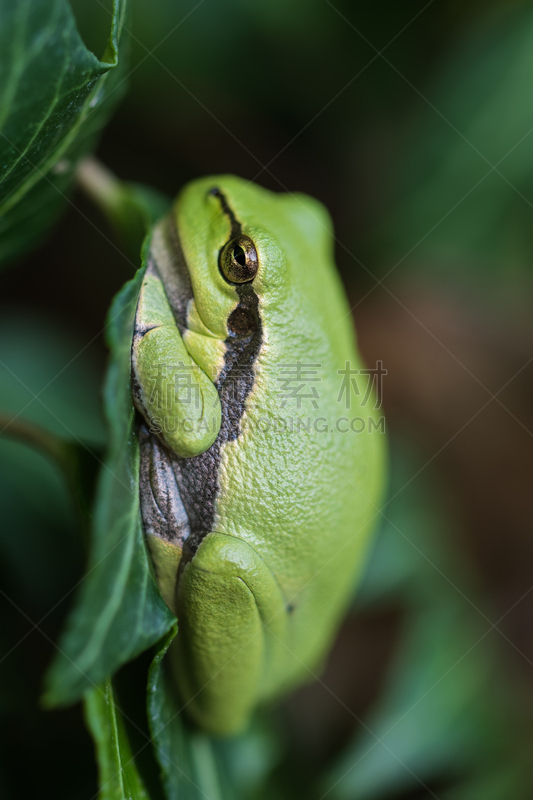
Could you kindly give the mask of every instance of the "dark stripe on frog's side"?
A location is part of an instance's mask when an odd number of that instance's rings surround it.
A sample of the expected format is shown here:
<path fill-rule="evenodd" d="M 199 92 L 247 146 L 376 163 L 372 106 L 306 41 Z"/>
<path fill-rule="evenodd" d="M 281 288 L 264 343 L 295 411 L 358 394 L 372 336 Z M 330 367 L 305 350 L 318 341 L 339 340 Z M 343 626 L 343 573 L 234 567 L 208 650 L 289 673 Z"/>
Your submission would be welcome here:
<path fill-rule="evenodd" d="M 181 458 L 162 445 L 154 434 L 150 434 L 146 428 L 141 432 L 141 506 L 145 530 L 181 546 L 187 539 L 188 558 L 192 556 L 205 536 L 213 530 L 216 500 L 219 489 L 218 479 L 223 448 L 225 444 L 238 438 L 246 401 L 253 387 L 255 379 L 254 367 L 262 344 L 262 324 L 260 319 L 258 298 L 250 284 L 235 285 L 239 303 L 230 316 L 237 331 L 248 324 L 251 332 L 244 334 L 231 333 L 225 341 L 226 348 L 223 366 L 215 383 L 220 398 L 222 414 L 220 431 L 214 443 L 204 454 L 191 458 Z M 186 327 L 186 307 L 192 296 L 192 288 L 176 229 L 172 233 L 175 252 L 181 254 L 176 261 L 178 272 L 176 279 L 167 268 L 164 280 L 158 265 L 152 261 L 154 272 L 161 277 L 180 332 Z M 188 522 L 187 528 L 164 519 L 165 513 L 155 498 L 164 496 L 166 509 L 177 506 L 178 494 Z M 228 206 L 225 197 L 217 190 L 212 190 L 231 223 L 230 241 L 241 233 L 241 226 Z M 172 469 L 173 481 L 167 468 L 167 462 Z M 166 461 L 164 467 L 159 464 L 160 460 Z M 171 279 L 168 291 L 167 279 Z"/>
<path fill-rule="evenodd" d="M 186 460 L 171 453 L 171 461 L 189 521 L 190 531 L 187 548 L 193 554 L 204 537 L 213 530 L 216 498 L 219 488 L 218 479 L 223 447 L 227 442 L 237 439 L 240 433 L 240 424 L 244 411 L 246 400 L 254 385 L 254 365 L 260 350 L 262 339 L 262 328 L 258 310 L 258 298 L 250 287 L 238 287 L 240 303 L 248 312 L 255 315 L 257 326 L 253 333 L 243 338 L 230 337 L 226 338 L 226 350 L 223 369 L 215 384 L 220 397 L 222 414 L 220 431 L 213 445 L 203 454 Z"/>

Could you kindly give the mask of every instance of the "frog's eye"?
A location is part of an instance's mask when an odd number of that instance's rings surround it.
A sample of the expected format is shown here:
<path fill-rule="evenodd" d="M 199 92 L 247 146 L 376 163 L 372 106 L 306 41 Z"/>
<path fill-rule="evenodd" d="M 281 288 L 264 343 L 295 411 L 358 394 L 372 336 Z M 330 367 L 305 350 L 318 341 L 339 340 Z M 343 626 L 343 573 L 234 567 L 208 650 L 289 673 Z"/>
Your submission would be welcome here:
<path fill-rule="evenodd" d="M 220 253 L 219 262 L 220 269 L 225 279 L 230 282 L 239 284 L 249 282 L 253 280 L 258 270 L 258 257 L 256 249 L 252 240 L 248 236 L 240 235 L 226 244 Z"/>

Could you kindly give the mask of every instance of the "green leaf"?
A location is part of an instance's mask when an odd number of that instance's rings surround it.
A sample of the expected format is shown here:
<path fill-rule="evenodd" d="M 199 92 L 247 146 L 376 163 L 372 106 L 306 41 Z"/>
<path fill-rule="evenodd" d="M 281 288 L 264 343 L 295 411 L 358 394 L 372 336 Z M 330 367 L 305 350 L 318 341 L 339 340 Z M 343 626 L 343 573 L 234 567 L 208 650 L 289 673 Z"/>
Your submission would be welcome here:
<path fill-rule="evenodd" d="M 167 673 L 168 664 L 163 660 L 177 632 L 176 626 L 163 643 L 155 657 L 149 672 L 148 683 L 148 712 L 150 728 L 162 774 L 162 778 L 168 800 L 203 800 L 207 797 L 211 800 L 219 800 L 223 797 L 219 772 L 214 752 L 212 739 L 193 729 L 183 720 L 184 709 L 177 696 L 171 678 Z"/>
<path fill-rule="evenodd" d="M 100 476 L 93 526 L 93 541 L 88 571 L 60 645 L 60 652 L 47 676 L 45 700 L 48 705 L 67 704 L 78 700 L 84 692 L 113 674 L 123 664 L 154 644 L 170 629 L 175 619 L 161 598 L 151 571 L 151 562 L 147 553 L 140 519 L 138 475 L 139 455 L 138 442 L 134 426 L 134 409 L 131 396 L 130 352 L 137 299 L 144 271 L 144 267 L 118 294 L 110 310 L 108 325 L 108 340 L 112 351 L 105 389 L 105 405 L 110 433 L 109 451 Z"/>
<path fill-rule="evenodd" d="M 85 701 L 85 716 L 88 727 L 94 739 L 99 772 L 100 800 L 149 800 L 148 796 L 135 764 L 121 714 L 115 703 L 112 684 L 108 681 L 101 687 L 97 687 L 86 694 Z"/>
<path fill-rule="evenodd" d="M 198 731 L 186 718 L 186 710 L 176 691 L 170 660 L 166 655 L 177 632 L 177 626 L 163 641 L 151 665 L 148 678 L 148 718 L 156 756 L 161 768 L 162 780 L 168 800 L 236 800 L 240 798 L 261 797 L 261 788 L 282 756 L 280 739 L 259 713 L 242 735 L 225 739 L 214 739 Z"/>
<path fill-rule="evenodd" d="M 78 159 L 93 149 L 98 135 L 119 98 L 124 83 L 116 69 L 125 12 L 125 0 L 113 0 L 109 40 L 101 60 L 88 50 L 81 38 L 68 0 L 0 0 L 0 265 L 30 249 L 43 235 L 54 221 L 65 204 Z"/>

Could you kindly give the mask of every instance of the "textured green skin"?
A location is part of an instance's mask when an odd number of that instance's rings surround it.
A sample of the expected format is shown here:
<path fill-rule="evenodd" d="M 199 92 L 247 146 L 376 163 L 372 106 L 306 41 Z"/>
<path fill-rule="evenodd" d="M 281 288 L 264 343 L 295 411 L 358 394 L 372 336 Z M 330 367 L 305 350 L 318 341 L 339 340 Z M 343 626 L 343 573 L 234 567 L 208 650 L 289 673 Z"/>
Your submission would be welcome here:
<path fill-rule="evenodd" d="M 342 416 L 377 419 L 373 399 L 361 408 L 361 395 L 352 394 L 350 411 L 338 400 L 341 378 L 337 373 L 349 361 L 352 367 L 363 367 L 356 350 L 351 315 L 334 264 L 331 222 L 323 206 L 307 196 L 277 195 L 232 176 L 216 176 L 193 182 L 182 191 L 173 209 L 193 287 L 195 301 L 183 343 L 194 360 L 208 375 L 221 365 L 228 316 L 238 303 L 237 291 L 221 277 L 218 267 L 218 251 L 230 238 L 230 223 L 208 190 L 217 185 L 258 251 L 260 268 L 252 286 L 259 297 L 264 341 L 256 366 L 256 381 L 247 402 L 238 439 L 223 446 L 214 529 L 201 543 L 193 559 L 181 567 L 175 600 L 179 629 L 173 655 L 177 681 L 188 711 L 202 728 L 220 736 L 242 730 L 256 704 L 310 679 L 323 661 L 362 568 L 379 505 L 384 479 L 385 443 L 383 433 L 375 428 L 358 433 L 268 430 L 265 421 L 298 414 L 303 418 L 325 417 L 330 423 Z M 306 398 L 297 411 L 294 403 L 280 408 L 280 365 L 321 363 L 320 407 L 317 412 Z M 162 233 L 153 243 L 161 251 L 171 246 Z M 198 453 L 207 447 L 198 439 Z"/>
<path fill-rule="evenodd" d="M 221 410 L 217 392 L 212 381 L 192 359 L 178 330 L 162 284 L 157 277 L 145 276 L 139 299 L 138 312 L 155 327 L 144 336 L 132 354 L 132 360 L 135 372 L 140 378 L 141 390 L 146 387 L 143 405 L 151 419 L 177 419 L 187 416 L 191 424 L 173 431 L 163 424 L 159 426 L 161 430 L 160 437 L 168 447 L 182 457 L 191 457 L 208 449 L 215 439 L 220 428 Z M 168 392 L 174 385 L 175 377 L 184 367 L 192 369 L 188 376 L 198 395 L 198 409 L 190 403 L 181 403 L 179 395 Z M 155 365 L 165 365 L 165 374 L 153 369 Z M 149 400 L 154 396 L 160 401 L 156 404 Z M 167 404 L 167 398 L 173 402 Z M 201 421 L 206 423 L 202 428 Z"/>

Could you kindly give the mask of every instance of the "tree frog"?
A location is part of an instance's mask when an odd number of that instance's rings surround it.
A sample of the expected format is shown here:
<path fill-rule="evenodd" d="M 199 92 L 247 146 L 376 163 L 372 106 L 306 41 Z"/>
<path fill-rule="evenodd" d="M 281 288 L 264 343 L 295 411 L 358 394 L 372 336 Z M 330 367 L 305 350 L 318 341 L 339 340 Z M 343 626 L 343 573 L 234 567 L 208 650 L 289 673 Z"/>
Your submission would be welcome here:
<path fill-rule="evenodd" d="M 322 204 L 302 194 L 276 194 L 232 175 L 199 179 L 184 187 L 168 216 L 155 226 L 146 245 L 147 265 L 138 301 L 132 347 L 132 392 L 139 419 L 140 461 L 140 500 L 143 523 L 161 593 L 178 618 L 178 633 L 170 653 L 180 695 L 190 716 L 208 733 L 223 736 L 242 731 L 256 705 L 311 679 L 324 660 L 362 568 L 378 509 L 384 480 L 385 448 L 384 427 L 355 345 L 351 314 L 334 264 L 332 224 Z"/>

